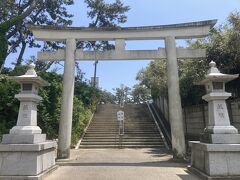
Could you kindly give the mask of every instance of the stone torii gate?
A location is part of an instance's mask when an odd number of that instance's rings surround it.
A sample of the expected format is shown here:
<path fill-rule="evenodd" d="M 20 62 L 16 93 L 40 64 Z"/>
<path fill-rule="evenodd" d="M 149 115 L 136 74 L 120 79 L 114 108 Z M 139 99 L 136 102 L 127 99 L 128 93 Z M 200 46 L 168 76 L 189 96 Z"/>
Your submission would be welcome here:
<path fill-rule="evenodd" d="M 186 150 L 185 147 L 184 126 L 182 116 L 182 110 L 179 89 L 179 80 L 177 62 L 177 58 L 198 58 L 205 57 L 206 53 L 204 49 L 192 49 L 176 48 L 176 39 L 186 39 L 206 37 L 209 33 L 210 28 L 215 25 L 216 20 L 211 20 L 207 21 L 203 21 L 179 24 L 152 26 L 113 28 L 96 28 L 74 27 L 39 26 L 28 26 L 38 40 L 49 41 L 66 41 L 66 49 L 53 52 L 39 52 L 37 59 L 43 61 L 53 61 L 60 60 L 64 61 L 64 73 L 62 98 L 61 115 L 59 129 L 58 158 L 70 158 L 70 150 L 72 123 L 72 112 L 73 106 L 74 84 L 75 60 L 88 60 L 92 61 L 99 60 L 130 60 L 163 59 L 167 59 L 168 92 L 169 108 L 169 117 L 171 126 L 172 140 L 172 147 L 175 158 L 183 158 Z M 160 48 L 156 50 L 125 50 L 125 40 L 165 40 L 165 48 Z M 76 49 L 76 41 L 97 41 L 99 40 L 110 41 L 115 41 L 115 50 L 103 51 L 84 51 L 81 49 Z"/>

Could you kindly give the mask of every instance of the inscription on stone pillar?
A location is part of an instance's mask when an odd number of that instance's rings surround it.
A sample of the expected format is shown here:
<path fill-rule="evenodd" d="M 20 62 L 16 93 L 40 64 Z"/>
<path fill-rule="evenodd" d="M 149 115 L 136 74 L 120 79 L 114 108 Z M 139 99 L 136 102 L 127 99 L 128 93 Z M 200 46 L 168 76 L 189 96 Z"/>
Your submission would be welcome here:
<path fill-rule="evenodd" d="M 24 118 L 28 118 L 28 115 L 27 114 L 23 114 L 22 117 Z"/>
<path fill-rule="evenodd" d="M 225 119 L 225 111 L 223 105 L 224 104 L 217 104 L 217 112 L 220 119 Z"/>
<path fill-rule="evenodd" d="M 28 110 L 28 105 L 26 104 L 23 105 L 23 110 Z"/>

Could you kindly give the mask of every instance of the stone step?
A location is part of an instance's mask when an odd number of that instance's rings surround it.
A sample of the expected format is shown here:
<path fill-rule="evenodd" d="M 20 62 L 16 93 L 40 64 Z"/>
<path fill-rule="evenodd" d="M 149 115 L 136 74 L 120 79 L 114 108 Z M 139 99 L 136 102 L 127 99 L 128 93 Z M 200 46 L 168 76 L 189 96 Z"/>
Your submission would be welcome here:
<path fill-rule="evenodd" d="M 162 143 L 147 143 L 149 144 L 143 143 L 133 143 L 129 142 L 131 143 L 121 142 L 123 143 L 117 142 L 113 142 L 115 143 L 87 143 L 89 144 L 85 143 L 81 143 L 81 146 L 100 146 L 98 147 L 103 146 L 105 146 L 114 145 L 112 146 L 122 144 L 124 146 L 164 146 L 164 144 Z"/>
<path fill-rule="evenodd" d="M 142 123 L 137 123 L 133 124 L 132 122 L 130 123 L 126 122 L 128 123 L 124 123 L 126 127 L 127 126 L 131 126 L 136 127 L 134 126 L 146 127 L 150 126 L 151 127 L 155 127 L 155 124 L 146 123 L 142 124 L 144 123 L 140 124 Z M 119 126 L 119 123 L 98 123 L 92 122 L 95 124 L 90 124 L 90 127 L 94 126 L 95 127 L 102 126 L 100 127 L 113 126 Z"/>
<path fill-rule="evenodd" d="M 150 129 L 134 128 L 125 128 L 125 132 L 127 133 L 128 132 L 158 132 L 157 129 Z M 106 129 L 101 128 L 103 129 L 97 128 L 99 129 L 92 128 L 87 130 L 89 131 L 87 132 L 114 132 L 119 131 L 119 128 L 114 128 L 116 129 L 110 128 L 112 129 L 108 128 L 110 129 L 106 128 Z"/>
<path fill-rule="evenodd" d="M 135 123 L 137 124 L 128 123 L 124 123 L 125 126 L 128 127 L 156 127 L 155 124 L 139 124 Z M 107 123 L 105 124 L 90 124 L 89 128 L 90 127 L 119 127 L 119 124 L 113 124 Z"/>
<path fill-rule="evenodd" d="M 155 134 L 158 132 L 156 131 L 157 132 L 153 131 L 144 131 L 146 132 L 140 131 L 125 131 L 124 134 L 127 135 L 132 135 L 141 134 L 139 135 L 144 134 L 148 135 L 151 134 Z M 117 131 L 87 131 L 88 134 L 94 134 L 96 135 L 109 134 L 107 135 L 111 134 L 115 134 L 113 135 L 119 134 L 119 130 L 115 130 Z"/>
<path fill-rule="evenodd" d="M 143 122 L 135 121 L 137 122 L 131 121 L 124 121 L 125 124 L 129 124 L 132 125 L 130 124 L 135 125 L 156 125 L 152 122 Z M 110 122 L 96 122 L 95 120 L 90 124 L 99 125 L 117 125 L 120 123 L 118 121 Z"/>
<path fill-rule="evenodd" d="M 105 148 L 165 148 L 165 146 L 163 145 L 122 145 L 122 146 L 118 144 L 114 145 L 80 145 L 79 148 L 100 148 L 98 149 Z"/>
<path fill-rule="evenodd" d="M 125 127 L 125 134 L 122 139 L 123 147 L 142 148 L 150 147 L 154 147 L 163 148 L 164 144 L 162 138 L 161 138 L 153 120 L 152 120 L 149 112 L 146 105 L 136 105 L 128 105 L 124 107 L 125 117 L 124 125 Z M 120 109 L 118 105 L 113 105 L 107 104 L 109 105 L 99 105 L 92 121 L 80 145 L 80 148 L 119 148 L 119 122 L 115 119 L 117 119 L 116 114 Z"/>
<path fill-rule="evenodd" d="M 151 128 L 144 128 L 146 129 L 142 128 L 124 128 L 125 132 L 131 132 L 140 131 L 144 132 L 148 131 L 152 132 L 150 131 L 158 132 L 157 129 L 153 128 L 155 129 Z M 117 131 L 120 129 L 118 128 L 104 128 L 106 129 L 102 128 L 91 128 L 87 130 L 89 131 L 87 132 L 97 131 L 101 131 L 99 132 L 104 131 Z"/>
<path fill-rule="evenodd" d="M 94 133 L 94 134 L 92 133 L 86 134 L 86 137 L 111 137 L 116 138 L 114 137 L 119 136 L 119 132 L 115 132 L 117 133 Z M 136 133 L 129 134 L 131 133 L 125 133 L 124 136 L 129 137 L 142 137 L 140 138 L 145 137 L 161 137 L 158 135 L 156 135 L 152 133 L 151 134 L 149 133 L 144 134 L 146 135 L 142 134 Z"/>
<path fill-rule="evenodd" d="M 88 130 L 85 135 L 86 136 L 98 136 L 100 137 L 105 136 L 109 136 L 113 135 L 114 137 L 119 134 L 119 131 L 111 132 L 100 132 L 102 133 L 96 132 L 97 133 L 93 132 L 90 132 L 89 134 Z M 125 131 L 124 136 L 136 136 L 134 137 L 138 136 L 141 137 L 145 135 L 147 137 L 161 136 L 159 135 L 160 134 L 155 132 L 141 133 L 128 133 L 130 132 L 126 133 Z"/>
<path fill-rule="evenodd" d="M 125 142 L 143 142 L 141 143 L 150 142 L 148 143 L 152 142 L 163 143 L 163 142 L 160 138 L 156 139 L 135 139 L 133 138 L 129 139 L 123 138 L 122 141 Z M 81 144 L 82 143 L 86 143 L 97 142 L 99 143 L 104 142 L 108 143 L 106 142 L 118 142 L 119 140 L 119 138 L 116 138 L 112 139 L 86 139 L 82 140 Z"/>
<path fill-rule="evenodd" d="M 156 126 L 134 126 L 130 125 L 130 126 L 125 124 L 125 126 L 124 124 L 125 129 L 136 129 L 134 128 L 141 129 L 156 129 Z M 90 125 L 88 129 L 118 129 L 119 127 L 119 125 L 115 126 L 92 126 Z"/>
<path fill-rule="evenodd" d="M 123 138 L 126 139 L 146 139 L 144 140 L 153 139 L 161 139 L 161 140 L 163 139 L 159 136 L 151 137 L 137 137 L 133 136 L 132 138 L 132 136 L 128 136 L 124 135 Z M 87 139 L 85 140 L 92 139 L 100 139 L 98 140 L 105 139 L 115 139 L 116 137 L 119 138 L 119 136 L 113 137 L 102 137 L 96 136 L 98 137 L 85 137 L 83 140 Z"/>
<path fill-rule="evenodd" d="M 120 136 L 117 134 L 109 134 L 111 135 L 107 134 L 100 134 L 102 135 L 94 134 L 95 135 L 91 134 L 87 134 L 89 135 L 85 134 L 87 135 L 83 138 L 99 138 L 97 137 L 104 138 L 117 138 Z M 160 136 L 156 134 L 152 135 L 153 134 L 149 135 L 143 135 L 145 134 L 141 135 L 137 134 L 129 135 L 130 134 L 126 135 L 125 133 L 124 137 L 127 138 L 125 137 L 134 138 L 147 138 L 145 137 L 150 138 L 160 137 Z"/>

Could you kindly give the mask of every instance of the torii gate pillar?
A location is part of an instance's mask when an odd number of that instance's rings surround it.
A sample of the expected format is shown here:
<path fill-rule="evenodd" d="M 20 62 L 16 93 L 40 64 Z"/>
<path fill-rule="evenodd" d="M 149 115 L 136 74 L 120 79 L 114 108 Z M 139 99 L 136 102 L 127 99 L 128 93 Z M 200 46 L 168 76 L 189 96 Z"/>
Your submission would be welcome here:
<path fill-rule="evenodd" d="M 75 60 L 76 40 L 72 38 L 66 40 L 66 49 L 64 67 L 63 87 L 62 98 L 61 115 L 59 125 L 58 148 L 57 157 L 61 159 L 66 159 L 70 158 L 71 135 L 72 127 L 72 117 L 73 105 L 74 89 L 75 75 L 74 77 L 75 71 Z"/>
<path fill-rule="evenodd" d="M 177 55 L 176 48 L 175 37 L 171 36 L 165 38 L 165 44 L 167 60 L 167 72 L 168 90 L 169 112 L 169 116 L 171 129 L 172 143 L 172 149 L 174 158 L 184 158 L 186 150 L 185 143 L 185 139 L 183 123 L 182 112 L 181 100 L 180 96 L 179 83 L 178 69 L 177 60 Z"/>

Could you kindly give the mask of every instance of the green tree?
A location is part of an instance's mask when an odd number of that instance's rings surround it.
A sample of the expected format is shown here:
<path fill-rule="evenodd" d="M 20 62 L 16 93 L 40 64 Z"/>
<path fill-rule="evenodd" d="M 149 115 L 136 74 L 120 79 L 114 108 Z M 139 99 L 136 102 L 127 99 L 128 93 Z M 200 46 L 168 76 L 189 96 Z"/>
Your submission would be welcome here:
<path fill-rule="evenodd" d="M 4 0 L 7 3 L 6 10 L 0 12 L 4 16 L 0 16 L 0 38 L 4 38 L 1 44 L 1 64 L 3 67 L 6 56 L 6 49 L 10 53 L 15 51 L 15 50 L 23 41 L 31 47 L 40 46 L 32 39 L 32 34 L 27 29 L 26 23 L 36 24 L 59 25 L 67 25 L 71 24 L 70 15 L 67 11 L 65 6 L 72 4 L 73 0 L 64 1 L 64 0 L 57 1 L 45 0 L 44 2 L 40 0 L 43 3 L 36 3 L 38 0 L 14 1 Z M 39 105 L 38 121 L 39 125 L 43 130 L 43 132 L 47 134 L 48 138 L 57 138 L 58 126 L 60 115 L 62 84 L 62 76 L 53 71 L 54 72 L 46 72 L 51 64 L 36 62 L 38 73 L 42 78 L 47 80 L 51 85 L 40 90 L 40 94 L 43 98 L 43 101 Z M 88 83 L 83 81 L 83 74 L 79 68 L 78 69 L 75 84 L 75 90 L 73 116 L 72 144 L 76 143 L 81 134 L 88 123 L 92 112 L 96 109 L 96 106 L 99 101 L 101 91 L 95 88 L 91 87 Z M 16 124 L 16 118 L 18 110 L 18 102 L 14 97 L 18 89 L 16 84 L 11 87 L 12 83 L 4 76 L 21 75 L 26 72 L 26 67 L 21 65 L 21 61 L 17 61 L 17 65 L 13 70 L 6 68 L 3 69 L 0 81 L 0 93 L 4 95 L 0 100 L 0 108 L 1 120 L 4 119 L 0 123 L 0 134 L 8 132 L 11 127 Z M 108 22 L 114 26 L 121 22 L 125 22 L 124 17 L 127 17 L 123 14 L 126 12 L 121 10 L 122 3 L 118 0 L 114 3 L 108 4 L 103 1 L 89 1 L 89 3 L 97 3 L 101 2 L 106 5 L 105 10 L 100 13 L 106 13 L 107 8 L 112 12 L 113 18 L 110 12 L 103 18 L 97 20 L 96 28 L 101 26 L 97 23 L 105 21 Z M 50 48 L 56 49 L 63 44 L 46 42 L 43 48 L 44 50 Z M 11 22 L 12 24 L 6 30 L 4 24 L 6 22 Z M 93 43 L 90 48 L 99 49 L 97 43 Z M 108 47 L 108 42 L 98 42 L 104 47 Z M 83 45 L 80 47 L 88 48 L 87 45 L 83 47 L 84 42 L 79 42 L 78 45 Z M 5 8 L 3 2 L 0 6 L 1 10 Z M 20 54 L 25 51 L 25 47 L 23 45 Z M 17 20 L 15 24 L 11 21 L 16 17 Z M 9 108 L 5 105 L 8 101 Z M 92 9 L 98 10 L 97 6 Z M 22 12 L 25 16 L 20 16 Z M 91 16 L 92 20 L 95 16 L 95 15 Z M 21 42 L 17 42 L 18 38 Z M 7 113 L 11 114 L 10 117 Z M 23 13 L 27 11 L 27 14 Z"/>
<path fill-rule="evenodd" d="M 129 6 L 125 6 L 120 0 L 115 0 L 115 2 L 111 3 L 107 3 L 103 0 L 85 0 L 85 4 L 86 3 L 89 10 L 88 9 L 87 16 L 92 20 L 89 24 L 89 28 L 109 28 L 116 29 L 120 26 L 119 25 L 124 23 L 127 21 L 127 17 L 125 13 L 129 11 L 130 7 Z M 98 50 L 107 50 L 114 49 L 114 45 L 109 43 L 108 41 L 101 41 L 97 42 L 95 41 L 91 41 L 89 42 L 85 42 L 84 47 L 84 48 Z M 79 42 L 78 46 L 82 47 L 83 46 L 83 42 Z"/>
<path fill-rule="evenodd" d="M 208 65 L 211 60 L 215 61 L 221 72 L 226 73 L 232 74 L 236 73 L 240 73 L 240 29 L 240 12 L 234 12 L 229 15 L 228 22 L 224 24 L 217 28 L 212 29 L 209 37 L 205 39 L 200 39 L 196 41 L 188 41 L 189 47 L 194 48 L 206 48 L 207 52 L 207 57 L 204 59 L 193 60 L 189 59 L 178 59 L 180 91 L 183 105 L 188 105 L 202 103 L 201 96 L 205 94 L 204 86 L 197 86 L 193 83 L 201 80 L 209 67 Z M 144 84 L 149 88 L 151 88 L 152 97 L 157 98 L 158 96 L 162 96 L 167 97 L 167 86 L 166 65 L 166 61 L 153 61 L 146 67 L 148 68 L 142 70 L 138 73 L 137 78 L 140 82 L 140 84 Z M 240 82 L 239 78 L 227 84 L 227 90 L 232 91 L 234 97 L 240 97 Z"/>
<path fill-rule="evenodd" d="M 137 84 L 133 86 L 131 94 L 133 99 L 133 102 L 139 104 L 143 103 L 149 100 L 151 100 L 151 90 L 145 86 L 143 85 L 141 85 Z"/>
<path fill-rule="evenodd" d="M 114 104 L 116 99 L 115 100 L 115 96 L 111 93 L 105 90 L 101 90 L 100 93 L 100 100 L 98 101 L 105 103 L 105 104 L 108 103 Z"/>
<path fill-rule="evenodd" d="M 62 83 L 62 76 L 57 74 L 56 72 L 52 72 L 44 73 L 39 72 L 39 75 L 44 79 L 49 82 L 50 85 L 40 90 L 40 94 L 43 98 L 43 100 L 39 103 L 38 108 L 39 112 L 38 113 L 38 123 L 39 125 L 42 129 L 44 133 L 46 133 L 49 139 L 56 139 L 58 134 L 59 118 L 60 120 L 61 103 Z"/>
<path fill-rule="evenodd" d="M 19 104 L 18 100 L 14 98 L 14 95 L 18 93 L 19 89 L 19 86 L 15 83 L 9 80 L 8 80 L 7 76 L 1 76 L 0 81 L 0 92 L 1 96 L 0 101 L 0 138 L 1 140 L 2 134 L 7 134 L 10 128 L 12 128 L 16 123 L 18 112 L 18 108 Z"/>
<path fill-rule="evenodd" d="M 119 86 L 121 87 L 113 88 L 114 92 L 115 90 L 115 95 L 116 103 L 120 104 L 120 103 L 123 99 L 124 103 L 131 103 L 132 101 L 131 92 L 131 88 L 122 84 Z"/>
<path fill-rule="evenodd" d="M 15 52 L 18 47 L 21 49 L 16 63 L 17 65 L 21 64 L 22 58 L 24 53 L 27 46 L 32 47 L 40 47 L 40 44 L 36 43 L 31 32 L 27 28 L 26 24 L 35 24 L 39 25 L 43 24 L 52 25 L 61 25 L 66 26 L 71 24 L 73 22 L 69 19 L 73 16 L 68 13 L 65 6 L 73 4 L 73 0 L 67 0 L 69 1 L 61 0 L 56 1 L 48 0 L 15 0 L 17 1 L 9 0 L 2 0 L 0 3 L 0 42 L 0 65 L 1 69 L 3 68 L 6 58 L 10 53 Z M 49 47 L 56 49 L 58 44 L 49 42 L 44 45 L 45 49 Z"/>
<path fill-rule="evenodd" d="M 230 13 L 227 22 L 223 24 L 216 28 L 213 28 L 208 39 L 195 41 L 190 41 L 189 44 L 191 47 L 202 48 L 207 48 L 207 56 L 206 61 L 203 62 L 206 68 L 208 67 L 208 63 L 212 60 L 216 62 L 217 66 L 222 73 L 233 74 L 239 74 L 240 72 L 240 16 L 240 12 L 235 11 L 235 12 Z M 237 79 L 227 84 L 227 90 L 232 92 L 234 97 L 240 97 L 240 78 Z"/>
<path fill-rule="evenodd" d="M 163 96 L 167 96 L 167 84 L 166 65 L 166 61 L 162 61 L 156 60 L 155 61 L 151 61 L 147 67 L 146 68 L 139 71 L 136 77 L 136 80 L 140 81 L 140 85 L 144 85 L 148 88 L 151 89 L 151 94 L 153 98 L 155 98 L 159 96 L 160 94 Z"/>
<path fill-rule="evenodd" d="M 202 102 L 201 97 L 204 93 L 204 91 L 203 87 L 197 86 L 193 83 L 201 79 L 205 73 L 206 67 L 204 61 L 205 60 L 197 60 L 185 59 L 183 60 L 178 60 L 179 77 L 180 89 L 180 93 L 182 100 L 183 105 L 194 104 L 198 104 L 196 103 Z M 150 62 L 146 69 L 140 71 L 138 74 L 136 79 L 140 81 L 140 85 L 144 85 L 150 89 L 151 89 L 151 94 L 153 99 L 155 99 L 159 97 L 160 96 L 167 97 L 167 78 L 166 61 L 162 61 L 157 60 Z"/>

